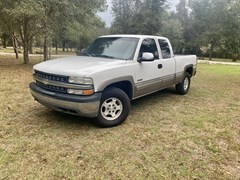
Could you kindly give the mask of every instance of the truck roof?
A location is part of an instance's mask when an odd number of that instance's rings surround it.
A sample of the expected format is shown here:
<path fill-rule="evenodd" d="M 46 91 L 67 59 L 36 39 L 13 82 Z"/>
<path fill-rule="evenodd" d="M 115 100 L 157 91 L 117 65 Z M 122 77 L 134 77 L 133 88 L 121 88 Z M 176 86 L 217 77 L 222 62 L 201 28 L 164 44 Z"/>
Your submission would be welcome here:
<path fill-rule="evenodd" d="M 117 34 L 115 35 L 109 35 L 99 36 L 102 37 L 124 37 L 139 38 L 155 38 L 168 39 L 165 37 L 158 36 L 148 35 L 144 35 L 130 34 Z"/>

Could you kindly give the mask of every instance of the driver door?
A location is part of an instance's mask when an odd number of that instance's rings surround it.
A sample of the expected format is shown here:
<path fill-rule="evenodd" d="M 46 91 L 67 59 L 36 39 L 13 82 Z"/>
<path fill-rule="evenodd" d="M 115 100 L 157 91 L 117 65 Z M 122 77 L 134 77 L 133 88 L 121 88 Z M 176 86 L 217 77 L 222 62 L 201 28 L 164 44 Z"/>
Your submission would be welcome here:
<path fill-rule="evenodd" d="M 142 42 L 138 58 L 141 58 L 143 53 L 146 52 L 151 53 L 155 56 L 153 61 L 143 61 L 139 63 L 136 64 L 135 69 L 136 81 L 138 82 L 135 82 L 136 86 L 136 90 L 135 97 L 143 96 L 143 95 L 151 93 L 160 89 L 162 82 L 162 66 L 161 62 L 159 58 L 159 52 L 156 44 L 156 40 L 151 38 L 147 38 L 142 41 Z"/>

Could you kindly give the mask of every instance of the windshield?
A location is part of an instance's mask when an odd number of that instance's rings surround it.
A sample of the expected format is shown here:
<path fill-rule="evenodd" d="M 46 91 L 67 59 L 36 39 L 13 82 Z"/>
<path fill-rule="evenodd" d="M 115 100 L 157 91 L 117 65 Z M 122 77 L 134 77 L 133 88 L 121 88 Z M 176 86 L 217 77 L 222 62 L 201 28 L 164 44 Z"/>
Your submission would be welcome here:
<path fill-rule="evenodd" d="M 132 60 L 134 56 L 135 51 L 139 40 L 138 38 L 120 37 L 103 37 L 95 40 L 91 46 L 87 49 L 81 52 L 80 55 L 81 56 L 88 56 L 99 57 L 115 59 L 126 60 Z"/>

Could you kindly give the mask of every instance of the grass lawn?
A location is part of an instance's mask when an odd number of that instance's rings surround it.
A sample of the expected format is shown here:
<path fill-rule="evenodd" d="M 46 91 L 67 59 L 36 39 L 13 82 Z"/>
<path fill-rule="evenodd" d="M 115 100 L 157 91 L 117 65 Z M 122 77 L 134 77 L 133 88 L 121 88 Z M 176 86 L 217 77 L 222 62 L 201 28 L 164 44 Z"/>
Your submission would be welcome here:
<path fill-rule="evenodd" d="M 35 102 L 30 94 L 28 85 L 32 80 L 32 65 L 22 65 L 22 61 L 18 61 L 2 56 L 0 60 L 0 73 L 1 77 L 0 88 L 0 179 L 236 179 L 240 179 L 240 67 L 232 66 L 199 64 L 197 76 L 192 79 L 191 90 L 186 96 L 177 95 L 172 88 L 133 101 L 130 115 L 126 122 L 120 126 L 107 129 L 101 129 L 94 126 L 89 119 L 64 114 L 52 111 Z M 33 64 L 40 60 L 36 58 L 32 60 Z"/>

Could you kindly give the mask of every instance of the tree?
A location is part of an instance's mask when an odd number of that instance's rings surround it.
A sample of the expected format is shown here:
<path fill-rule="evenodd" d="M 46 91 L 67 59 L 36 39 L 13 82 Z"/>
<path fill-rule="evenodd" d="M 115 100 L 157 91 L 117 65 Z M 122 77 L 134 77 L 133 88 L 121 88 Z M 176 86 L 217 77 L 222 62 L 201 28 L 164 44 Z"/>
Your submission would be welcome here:
<path fill-rule="evenodd" d="M 82 26 L 92 26 L 92 24 L 88 21 L 90 17 L 94 19 L 98 10 L 104 10 L 106 4 L 106 0 L 90 0 L 86 1 L 72 0 L 48 0 L 44 7 L 45 8 L 44 29 L 44 60 L 48 59 L 47 47 L 51 45 L 54 37 L 57 52 L 58 46 L 61 40 L 62 44 L 63 50 L 65 50 L 66 44 L 70 42 L 68 36 L 67 38 L 67 33 L 68 29 L 78 28 Z M 79 34 L 80 29 L 75 29 Z"/>
<path fill-rule="evenodd" d="M 112 31 L 115 32 L 120 32 L 126 34 L 129 32 L 130 19 L 132 16 L 133 15 L 134 1 L 130 0 L 113 0 L 112 3 L 112 11 L 114 15 L 114 19 L 112 27 Z"/>
<path fill-rule="evenodd" d="M 18 36 L 15 34 L 18 33 L 20 38 L 18 40 L 21 44 L 22 45 L 24 50 L 23 54 L 24 60 L 24 64 L 28 64 L 29 62 L 29 57 L 28 53 L 29 49 L 29 44 L 32 39 L 41 29 L 39 26 L 41 22 L 39 17 L 41 17 L 42 12 L 42 8 L 40 3 L 33 0 L 12 0 L 10 1 L 2 1 L 0 7 L 2 7 L 0 10 L 0 15 L 2 18 L 2 22 L 7 32 L 14 38 L 14 42 L 16 43 Z M 17 51 L 15 48 L 15 52 L 17 53 Z"/>
<path fill-rule="evenodd" d="M 172 45 L 175 53 L 181 53 L 183 44 L 184 44 L 183 32 L 183 28 L 181 22 L 177 19 L 175 14 L 174 13 L 170 14 L 166 12 L 162 19 L 162 24 L 161 29 L 158 34 L 161 36 L 163 36 L 168 37 L 171 42 Z"/>
<path fill-rule="evenodd" d="M 6 33 L 1 33 L 1 39 L 3 47 L 4 48 L 6 48 L 7 47 L 7 43 L 10 38 L 10 36 Z"/>
<path fill-rule="evenodd" d="M 9 18 L 8 14 L 4 12 L 4 11 L 7 6 L 8 9 L 10 5 L 9 2 L 0 2 L 0 17 L 1 15 L 0 26 L 2 31 L 1 35 L 1 39 L 3 44 L 3 47 L 6 48 L 8 42 L 12 40 L 13 45 L 15 53 L 16 53 L 16 57 L 18 60 L 18 51 L 17 42 L 15 34 L 14 25 L 13 21 L 9 20 Z"/>
<path fill-rule="evenodd" d="M 226 0 L 217 0 L 219 1 L 211 0 L 191 0 L 190 2 L 190 6 L 192 10 L 191 14 L 193 17 L 194 22 L 193 25 L 193 29 L 197 34 L 196 41 L 202 46 L 210 46 L 209 51 L 209 58 L 211 61 L 213 54 L 214 50 L 221 42 L 221 38 L 224 32 L 224 25 L 223 20 L 225 15 L 224 13 L 224 9 L 226 4 Z"/>
<path fill-rule="evenodd" d="M 161 17 L 163 13 L 164 11 L 165 13 L 165 6 L 166 0 L 145 0 L 141 1 L 135 2 L 135 12 L 131 20 L 130 31 L 130 33 L 138 33 L 143 34 L 156 35 L 159 31 L 161 27 Z"/>
<path fill-rule="evenodd" d="M 105 26 L 105 24 L 97 17 L 93 16 L 89 16 L 87 17 L 86 17 L 88 23 L 84 24 L 80 24 L 77 22 L 73 23 L 72 26 L 67 27 L 65 36 L 64 37 L 68 40 L 68 44 L 72 47 L 76 47 L 79 50 L 83 49 L 98 36 L 104 34 Z"/>
<path fill-rule="evenodd" d="M 95 17 L 96 11 L 104 8 L 105 4 L 105 0 L 85 0 L 81 1 L 77 0 L 41 0 L 37 1 L 33 0 L 7 0 L 3 1 L 0 1 L 0 6 L 1 26 L 5 29 L 4 31 L 18 40 L 12 42 L 19 42 L 23 46 L 24 52 L 24 64 L 29 64 L 29 49 L 31 45 L 33 39 L 37 34 L 42 33 L 44 40 L 44 60 L 47 60 L 48 51 L 48 46 L 52 47 L 51 46 L 52 38 L 55 35 L 56 38 L 60 33 L 55 33 L 57 28 L 59 32 L 67 26 L 71 26 L 73 22 L 77 22 L 80 24 L 87 24 L 86 17 L 89 16 Z"/>
<path fill-rule="evenodd" d="M 226 15 L 224 21 L 226 22 L 224 22 L 226 29 L 225 27 L 224 40 L 223 40 L 225 52 L 231 57 L 233 61 L 238 61 L 236 60 L 240 58 L 240 15 L 239 11 L 240 7 L 240 2 L 236 0 L 232 0 L 229 4 L 228 3 L 225 9 L 226 13 Z"/>
<path fill-rule="evenodd" d="M 196 38 L 196 34 L 194 30 L 193 32 L 193 19 L 190 13 L 190 9 L 188 5 L 188 1 L 186 0 L 180 0 L 176 7 L 176 11 L 175 18 L 176 19 L 180 22 L 183 29 L 182 28 L 182 33 L 183 39 L 181 42 L 181 44 L 179 44 L 178 51 L 180 53 L 187 54 L 192 53 L 196 54 L 199 49 L 195 42 Z"/>
<path fill-rule="evenodd" d="M 114 19 L 112 29 L 115 29 L 117 33 L 143 34 L 145 34 L 154 35 L 158 33 L 161 26 L 161 16 L 165 10 L 165 6 L 166 0 L 144 0 L 140 1 L 136 0 L 131 1 L 129 0 L 125 1 L 121 0 L 114 0 L 113 7 L 113 11 Z"/>

